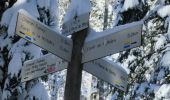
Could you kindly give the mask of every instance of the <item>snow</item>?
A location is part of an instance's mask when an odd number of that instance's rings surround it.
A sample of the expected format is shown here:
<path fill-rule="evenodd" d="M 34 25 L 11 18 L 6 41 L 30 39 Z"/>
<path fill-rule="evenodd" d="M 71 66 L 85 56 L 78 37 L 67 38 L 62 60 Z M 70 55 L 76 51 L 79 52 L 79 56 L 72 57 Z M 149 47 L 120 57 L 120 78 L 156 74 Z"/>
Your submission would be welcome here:
<path fill-rule="evenodd" d="M 155 45 L 155 51 L 156 51 L 164 47 L 165 42 L 166 44 L 166 40 L 165 36 L 161 35 L 157 36 L 159 37 L 155 37 L 156 42 Z"/>
<path fill-rule="evenodd" d="M 117 97 L 119 93 L 116 91 L 112 96 L 111 100 L 117 100 Z"/>
<path fill-rule="evenodd" d="M 149 84 L 149 92 L 153 92 L 151 91 L 155 92 L 158 91 L 160 87 L 159 84 Z"/>
<path fill-rule="evenodd" d="M 50 10 L 49 8 L 50 14 L 50 22 L 49 26 L 55 31 L 59 33 L 59 25 L 58 27 L 59 22 L 58 19 L 59 21 L 58 14 L 59 16 L 58 12 L 59 14 L 58 9 L 58 5 L 59 5 L 57 1 L 59 0 L 50 0 Z"/>
<path fill-rule="evenodd" d="M 164 84 L 158 89 L 159 90 L 155 92 L 155 99 L 153 100 L 158 100 L 163 99 L 168 100 L 170 97 L 170 84 Z"/>
<path fill-rule="evenodd" d="M 166 67 L 170 70 L 170 61 L 169 63 L 170 57 L 170 51 L 169 51 L 165 52 L 165 53 L 162 58 L 160 62 L 161 66 Z"/>
<path fill-rule="evenodd" d="M 17 20 L 17 16 L 18 12 L 20 9 L 24 9 L 30 13 L 30 14 L 36 18 L 40 17 L 39 16 L 39 14 L 37 8 L 36 1 L 34 0 L 17 0 L 17 2 L 10 8 L 9 8 L 7 12 L 5 12 L 4 16 L 3 14 L 1 25 L 9 26 L 8 27 L 8 35 L 10 36 L 14 36 L 15 32 L 15 28 Z"/>
<path fill-rule="evenodd" d="M 140 85 L 136 92 L 137 94 L 144 95 L 145 94 L 145 90 L 148 86 L 148 84 L 149 83 L 145 82 L 141 84 Z"/>
<path fill-rule="evenodd" d="M 164 69 L 161 69 L 158 74 L 157 79 L 158 80 L 160 80 L 164 78 L 165 77 L 165 73 Z"/>
<path fill-rule="evenodd" d="M 92 94 L 98 91 L 97 86 L 98 82 L 97 78 L 93 76 L 92 79 L 92 84 L 91 88 L 92 86 L 91 92 Z"/>
<path fill-rule="evenodd" d="M 150 7 L 150 11 L 148 11 L 144 18 L 142 20 L 144 21 L 148 19 L 149 19 L 150 15 L 151 16 L 159 10 L 157 9 L 159 9 L 163 6 L 161 5 L 154 5 L 154 4 Z M 154 24 L 153 22 L 152 24 Z"/>
<path fill-rule="evenodd" d="M 24 9 L 20 9 L 18 12 L 23 14 L 30 18 L 36 22 L 40 24 L 50 30 L 56 32 L 54 33 L 59 34 L 61 33 L 57 30 L 59 29 L 53 29 L 53 27 L 50 27 L 46 25 L 38 20 L 33 16 L 25 10 Z M 54 25 L 54 27 L 58 27 L 56 26 Z M 62 35 L 61 35 L 61 36 L 65 37 Z M 71 39 L 70 38 L 70 40 L 71 40 Z"/>
<path fill-rule="evenodd" d="M 3 14 L 2 18 L 1 19 L 1 23 L 0 21 L 1 27 L 3 25 L 7 27 L 8 27 L 12 17 L 13 13 L 11 9 L 6 10 Z"/>
<path fill-rule="evenodd" d="M 119 14 L 120 13 L 122 9 L 122 5 L 120 1 L 119 3 L 118 0 L 115 5 L 113 4 L 112 8 L 113 18 L 112 25 L 115 26 L 116 26 L 121 18 Z"/>
<path fill-rule="evenodd" d="M 90 40 L 95 40 L 97 38 L 103 37 L 109 34 L 119 32 L 120 30 L 124 30 L 128 28 L 133 27 L 137 25 L 143 24 L 143 21 L 137 21 L 139 22 L 134 22 L 123 25 L 117 26 L 110 29 L 105 30 L 102 32 L 97 32 L 94 30 L 90 28 L 88 29 L 89 33 L 87 37 L 86 38 L 85 42 L 92 41 Z"/>
<path fill-rule="evenodd" d="M 138 88 L 139 84 L 138 83 L 134 83 L 133 90 L 134 91 Z"/>
<path fill-rule="evenodd" d="M 150 70 L 149 70 L 145 72 L 145 77 L 148 82 L 150 82 L 151 78 L 152 71 Z"/>
<path fill-rule="evenodd" d="M 37 0 L 37 4 L 40 8 L 45 8 L 46 11 L 50 7 L 50 2 L 51 0 Z M 54 0 L 52 0 L 53 2 Z M 56 0 L 55 1 L 56 1 Z"/>
<path fill-rule="evenodd" d="M 12 57 L 16 52 L 20 52 L 21 53 L 23 49 L 23 45 L 27 42 L 23 39 L 21 39 L 13 45 L 9 52 L 9 58 L 11 56 Z"/>
<path fill-rule="evenodd" d="M 11 74 L 11 77 L 15 76 L 13 75 L 18 75 L 18 73 L 20 70 L 22 66 L 22 62 L 25 58 L 25 54 L 22 52 L 26 52 L 31 55 L 31 56 L 36 58 L 40 56 L 41 54 L 41 49 L 37 46 L 33 45 L 35 44 L 31 44 L 28 46 L 26 46 L 25 45 L 26 44 L 26 41 L 24 39 L 20 39 L 17 43 L 14 44 L 10 50 L 9 54 L 9 58 L 11 56 L 12 58 L 9 64 L 8 69 L 8 74 Z M 14 27 L 13 26 L 9 26 L 9 31 L 10 30 L 14 28 L 10 28 L 10 27 Z M 24 49 L 24 46 L 26 47 Z M 14 31 L 15 33 L 15 28 Z"/>
<path fill-rule="evenodd" d="M 15 53 L 14 54 L 10 62 L 9 63 L 8 70 L 8 74 L 11 75 L 12 78 L 14 75 L 17 77 L 20 70 L 22 66 L 21 55 L 22 54 L 17 52 Z"/>
<path fill-rule="evenodd" d="M 81 91 L 81 95 L 83 95 L 88 98 L 90 99 L 91 91 L 92 77 L 92 75 L 84 71 L 83 70 L 82 79 Z"/>
<path fill-rule="evenodd" d="M 111 58 L 114 60 L 119 59 L 117 58 L 121 55 L 118 53 L 111 55 Z"/>
<path fill-rule="evenodd" d="M 8 38 L 4 39 L 5 35 L 6 34 L 3 34 L 4 36 L 1 35 L 0 40 L 0 50 L 3 50 L 4 47 L 8 45 L 7 49 L 9 50 L 10 47 L 11 49 L 11 40 Z"/>
<path fill-rule="evenodd" d="M 31 57 L 35 59 L 40 57 L 42 55 L 41 50 L 41 48 L 33 44 L 29 44 L 29 46 L 25 47 L 24 50 L 25 52 L 30 54 Z"/>
<path fill-rule="evenodd" d="M 129 67 L 129 63 L 134 61 L 135 59 L 136 61 L 136 57 L 133 55 L 129 55 L 127 60 L 125 62 L 124 60 L 122 64 L 121 64 L 125 70 L 126 70 L 128 74 L 130 73 L 130 69 L 127 67 Z"/>
<path fill-rule="evenodd" d="M 167 6 L 162 6 L 164 7 L 159 8 L 157 12 L 159 16 L 163 18 L 170 15 L 170 5 L 165 5 Z"/>
<path fill-rule="evenodd" d="M 75 0 L 72 0 L 70 5 L 68 9 L 64 18 L 64 22 L 70 21 L 69 20 L 74 18 L 75 16 L 79 16 L 86 13 L 89 13 L 91 8 L 90 0 L 77 0 L 79 1 Z"/>
<path fill-rule="evenodd" d="M 114 61 L 106 58 L 103 58 L 107 60 L 105 61 L 107 61 L 113 65 L 115 67 L 119 69 L 127 74 L 129 74 L 130 70 L 129 71 L 128 67 L 123 66 L 118 62 L 112 62 Z"/>
<path fill-rule="evenodd" d="M 137 0 L 125 0 L 124 3 L 122 10 L 122 11 L 126 11 L 135 7 L 138 5 L 139 5 L 139 1 Z"/>
<path fill-rule="evenodd" d="M 2 100 L 7 100 L 7 97 L 10 96 L 11 96 L 11 95 L 10 91 L 4 89 L 8 88 L 7 87 L 8 84 L 9 86 L 9 79 L 6 79 L 5 81 L 5 85 L 2 95 Z"/>
<path fill-rule="evenodd" d="M 30 89 L 29 96 L 35 96 L 36 99 L 41 100 L 49 100 L 48 94 L 46 88 L 45 90 L 45 86 L 41 83 L 37 83 L 31 90 Z"/>
<path fill-rule="evenodd" d="M 13 78 L 14 74 L 17 78 L 17 79 L 21 77 L 18 77 L 19 72 L 21 69 L 23 61 L 25 61 L 26 57 L 26 55 L 30 58 L 26 58 L 28 59 L 35 58 L 33 59 L 40 57 L 41 55 L 41 49 L 37 46 L 28 42 L 25 40 L 21 38 L 20 40 L 13 44 L 12 42 L 11 44 L 11 38 L 8 38 L 15 35 L 15 28 L 17 19 L 17 15 L 19 10 L 22 9 L 26 10 L 32 16 L 36 19 L 39 17 L 39 13 L 37 7 L 37 0 L 17 0 L 17 1 L 12 7 L 5 11 L 5 12 L 2 17 L 2 21 L 0 22 L 1 26 L 5 26 L 9 29 L 7 31 L 8 37 L 4 38 L 1 34 L 0 39 L 0 47 L 1 51 L 4 47 L 4 46 L 8 46 L 9 53 L 8 58 L 10 58 L 10 61 L 8 67 L 8 73 L 6 74 L 10 75 L 10 76 L 6 78 L 4 86 L 4 88 L 2 96 L 0 91 L 0 99 L 5 100 L 3 99 L 8 99 L 11 94 L 10 92 L 21 93 L 21 94 L 22 95 L 24 95 L 21 86 L 7 87 L 12 84 L 10 83 L 9 85 L 9 79 Z M 48 6 L 50 13 L 50 24 L 53 28 L 54 30 L 57 26 L 57 16 L 58 16 L 56 7 L 57 1 L 55 0 L 39 0 L 39 2 L 44 3 L 47 8 Z M 38 83 L 30 90 L 29 95 L 31 96 L 35 96 L 40 100 L 47 100 L 49 99 L 45 89 L 43 85 L 40 83 Z M 3 65 L 4 63 L 3 59 L 0 56 L 0 64 Z M 1 70 L 0 71 L 0 82 L 1 80 L 2 75 L 3 77 Z M 44 5 L 43 4 L 39 4 L 39 6 L 44 7 Z M 20 98 L 20 96 L 20 94 L 19 94 L 15 97 Z M 13 91 L 13 89 L 15 90 L 16 88 L 17 92 Z M 50 4 L 50 5 L 47 3 L 45 2 L 49 2 Z M 33 85 L 35 84 L 32 81 Z M 5 35 L 7 34 L 5 33 L 4 33 Z M 26 85 L 29 86 L 29 85 L 30 84 Z M 23 97 L 25 96 L 21 96 L 21 97 Z"/>

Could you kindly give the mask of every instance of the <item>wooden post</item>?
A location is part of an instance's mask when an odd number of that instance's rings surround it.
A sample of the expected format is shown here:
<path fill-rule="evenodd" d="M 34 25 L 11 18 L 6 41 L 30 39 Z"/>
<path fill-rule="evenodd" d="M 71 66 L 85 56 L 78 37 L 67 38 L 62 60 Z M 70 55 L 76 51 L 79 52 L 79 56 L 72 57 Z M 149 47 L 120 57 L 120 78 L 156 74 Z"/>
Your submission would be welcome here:
<path fill-rule="evenodd" d="M 83 68 L 83 64 L 81 63 L 82 59 L 82 48 L 84 44 L 84 41 L 87 35 L 87 30 L 89 29 L 85 29 L 83 30 L 82 30 L 73 34 L 72 36 L 73 44 L 72 54 L 71 61 L 68 66 L 67 71 L 66 83 L 64 96 L 64 100 L 80 100 L 81 88 L 82 72 Z"/>

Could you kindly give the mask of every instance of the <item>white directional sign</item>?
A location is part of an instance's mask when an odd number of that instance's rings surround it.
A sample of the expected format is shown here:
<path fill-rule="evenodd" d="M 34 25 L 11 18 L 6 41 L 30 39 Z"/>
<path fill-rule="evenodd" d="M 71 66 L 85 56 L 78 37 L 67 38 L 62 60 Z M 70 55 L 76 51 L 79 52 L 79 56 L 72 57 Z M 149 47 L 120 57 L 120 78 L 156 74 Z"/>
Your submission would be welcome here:
<path fill-rule="evenodd" d="M 47 26 L 41 23 L 35 19 L 30 16 L 29 14 L 24 11 L 20 11 L 18 15 L 18 17 L 16 29 L 16 34 L 29 41 L 45 49 L 63 59 L 69 61 L 71 61 L 72 45 L 72 40 L 52 30 Z"/>
<path fill-rule="evenodd" d="M 86 14 L 82 14 L 81 16 L 74 17 L 76 18 L 70 20 L 70 21 L 64 23 L 63 25 L 62 34 L 67 36 L 72 34 L 73 33 L 77 32 L 84 29 L 88 27 L 89 19 L 89 13 L 84 13 Z"/>
<path fill-rule="evenodd" d="M 21 80 L 22 82 L 30 80 L 41 76 L 56 72 L 56 71 L 60 71 L 66 68 L 67 68 L 68 64 L 66 61 L 64 61 L 56 56 L 49 54 L 44 56 L 41 58 L 37 58 L 39 59 L 32 60 L 25 62 L 23 67 L 22 69 L 21 76 L 22 76 Z"/>
<path fill-rule="evenodd" d="M 122 90 L 122 91 L 126 91 L 128 75 L 119 65 L 111 61 L 106 59 L 107 58 L 103 58 L 103 59 L 96 60 L 91 62 L 85 63 L 83 69 L 84 67 L 84 70 L 101 79 Z M 23 67 L 22 70 L 22 77 L 21 81 L 23 82 L 26 81 L 51 73 L 58 71 L 60 71 L 66 68 L 67 68 L 68 63 L 57 57 L 53 55 L 49 54 L 44 56 L 41 58 L 37 58 L 39 59 L 32 60 L 25 62 Z"/>
<path fill-rule="evenodd" d="M 94 32 L 90 33 L 88 37 L 87 37 L 83 48 L 83 52 L 82 63 L 88 62 L 92 60 L 98 59 L 112 54 L 122 51 L 136 47 L 141 45 L 141 39 L 142 23 L 144 22 L 135 22 L 126 25 L 118 26 L 112 29 L 104 30 L 106 31 L 96 33 Z"/>
<path fill-rule="evenodd" d="M 84 70 L 101 79 L 104 81 L 108 82 L 109 83 L 119 89 L 123 91 L 126 91 L 127 85 L 128 75 L 126 71 L 121 68 L 122 67 L 117 64 L 105 58 L 103 58 L 101 59 L 95 60 L 84 64 Z"/>

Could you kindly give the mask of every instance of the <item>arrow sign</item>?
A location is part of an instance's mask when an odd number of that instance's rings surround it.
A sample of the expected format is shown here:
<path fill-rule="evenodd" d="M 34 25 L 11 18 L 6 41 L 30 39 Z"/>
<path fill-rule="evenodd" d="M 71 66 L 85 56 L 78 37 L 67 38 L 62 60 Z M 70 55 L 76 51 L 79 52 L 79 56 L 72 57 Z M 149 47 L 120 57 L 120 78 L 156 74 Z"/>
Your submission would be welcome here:
<path fill-rule="evenodd" d="M 122 91 L 126 91 L 127 85 L 128 74 L 117 64 L 105 58 L 101 59 L 99 59 L 95 61 L 89 62 L 84 64 L 84 70 L 101 79 L 122 90 Z M 46 55 L 41 58 L 36 59 L 34 60 L 26 61 L 23 66 L 21 76 L 22 76 L 21 80 L 22 82 L 30 80 L 41 76 L 49 74 L 54 72 L 63 70 L 63 69 L 67 68 L 68 63 L 57 57 L 53 55 L 49 54 L 47 55 Z"/>
<path fill-rule="evenodd" d="M 63 69 L 67 68 L 68 64 L 66 61 L 64 61 L 56 56 L 49 54 L 46 55 L 42 57 L 37 59 L 31 60 L 25 62 L 23 68 L 22 66 L 22 70 L 21 74 L 22 76 L 21 80 L 22 82 L 30 80 L 38 77 L 52 73 L 63 70 Z"/>
<path fill-rule="evenodd" d="M 112 29 L 104 30 L 106 31 L 95 33 L 97 32 L 91 32 L 88 37 L 87 37 L 83 48 L 83 52 L 82 63 L 88 62 L 90 61 L 104 57 L 118 52 L 133 48 L 141 45 L 141 38 L 142 26 L 143 22 L 139 21 L 141 22 L 136 22 L 120 26 L 118 26 Z"/>
<path fill-rule="evenodd" d="M 65 37 L 58 33 L 50 29 L 50 28 L 43 24 L 38 21 L 30 16 L 28 13 L 22 10 L 18 13 L 18 17 L 16 29 L 16 34 L 29 41 L 41 47 L 58 56 L 67 61 L 71 61 L 72 45 L 72 40 L 66 37 Z"/>
<path fill-rule="evenodd" d="M 84 13 L 86 14 L 83 14 L 80 16 L 75 17 L 75 18 L 68 21 L 63 24 L 62 34 L 67 36 L 72 34 L 73 33 L 77 32 L 84 29 L 88 27 L 89 19 L 89 13 Z"/>
<path fill-rule="evenodd" d="M 125 72 L 125 70 L 121 68 L 122 67 L 112 61 L 109 60 L 105 58 L 103 58 L 101 59 L 95 60 L 84 64 L 84 70 L 101 79 L 104 81 L 108 82 L 109 83 L 115 87 L 123 91 L 126 91 L 127 86 L 127 82 L 128 76 L 127 72 Z"/>

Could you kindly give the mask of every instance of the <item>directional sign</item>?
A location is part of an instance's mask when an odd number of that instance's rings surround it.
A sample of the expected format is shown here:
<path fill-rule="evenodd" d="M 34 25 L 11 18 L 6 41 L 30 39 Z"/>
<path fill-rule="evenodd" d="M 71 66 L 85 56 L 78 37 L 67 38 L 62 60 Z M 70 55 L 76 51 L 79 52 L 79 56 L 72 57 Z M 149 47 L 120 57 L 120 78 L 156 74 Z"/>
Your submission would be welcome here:
<path fill-rule="evenodd" d="M 122 91 L 126 91 L 128 75 L 119 65 L 105 58 L 101 59 L 90 62 L 84 64 L 84 70 L 101 79 L 122 90 Z M 68 63 L 57 57 L 53 55 L 49 54 L 47 55 L 37 59 L 28 61 L 24 63 L 24 65 L 22 69 L 22 77 L 21 81 L 23 82 L 26 81 L 51 73 L 58 71 L 60 71 L 66 68 L 67 68 Z"/>
<path fill-rule="evenodd" d="M 82 61 L 83 63 L 88 62 L 92 60 L 98 59 L 115 53 L 129 49 L 136 47 L 141 45 L 141 39 L 142 23 L 144 22 L 136 22 L 134 23 L 128 24 L 126 25 L 118 26 L 112 29 L 101 32 L 96 33 L 94 32 L 90 33 L 88 37 L 86 39 L 83 49 L 83 54 Z"/>
<path fill-rule="evenodd" d="M 65 61 L 64 61 L 56 56 L 49 54 L 47 55 L 46 55 L 41 58 L 40 58 L 33 60 L 28 61 L 24 63 L 24 67 L 23 65 L 21 76 L 22 75 L 21 81 L 23 82 L 26 81 L 39 77 L 45 75 L 56 72 L 56 71 L 60 71 L 64 69 L 68 66 L 68 63 Z"/>
<path fill-rule="evenodd" d="M 77 32 L 84 29 L 88 27 L 89 19 L 89 13 L 84 13 L 86 14 L 83 14 L 80 16 L 75 17 L 75 18 L 68 21 L 63 24 L 62 34 L 67 36 L 72 34 L 73 33 Z"/>
<path fill-rule="evenodd" d="M 30 16 L 29 14 L 24 11 L 20 11 L 18 15 L 18 17 L 16 29 L 16 34 L 29 41 L 43 48 L 63 59 L 68 60 L 66 61 L 71 61 L 72 45 L 72 40 L 66 37 L 65 37 L 58 33 L 52 30 L 47 26 L 41 23 L 35 19 Z"/>
<path fill-rule="evenodd" d="M 101 59 L 95 60 L 84 64 L 84 70 L 101 79 L 109 83 L 119 89 L 123 91 L 126 91 L 127 85 L 128 74 L 117 64 L 105 58 L 103 58 Z"/>

